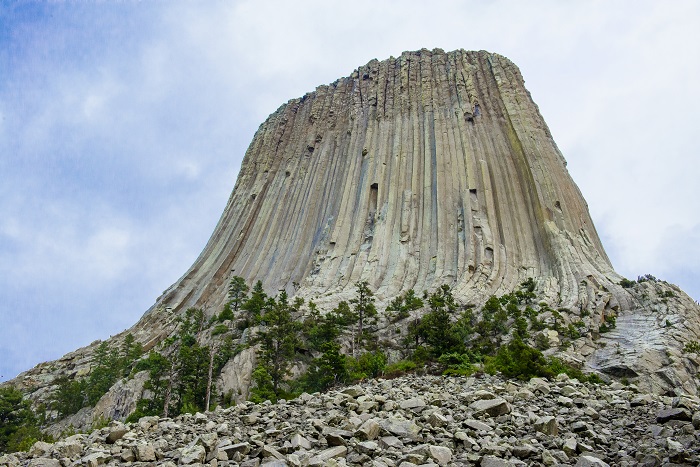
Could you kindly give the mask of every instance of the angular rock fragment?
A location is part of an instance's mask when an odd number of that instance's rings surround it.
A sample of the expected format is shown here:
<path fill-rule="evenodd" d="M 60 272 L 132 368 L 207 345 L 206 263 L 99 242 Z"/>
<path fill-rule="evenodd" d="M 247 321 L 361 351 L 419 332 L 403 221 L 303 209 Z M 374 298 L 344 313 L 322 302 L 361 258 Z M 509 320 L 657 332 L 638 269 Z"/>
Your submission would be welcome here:
<path fill-rule="evenodd" d="M 473 402 L 469 407 L 473 409 L 475 415 L 486 414 L 492 417 L 495 417 L 509 413 L 511 410 L 509 405 L 504 399 L 498 398 L 492 399 L 484 399 Z"/>

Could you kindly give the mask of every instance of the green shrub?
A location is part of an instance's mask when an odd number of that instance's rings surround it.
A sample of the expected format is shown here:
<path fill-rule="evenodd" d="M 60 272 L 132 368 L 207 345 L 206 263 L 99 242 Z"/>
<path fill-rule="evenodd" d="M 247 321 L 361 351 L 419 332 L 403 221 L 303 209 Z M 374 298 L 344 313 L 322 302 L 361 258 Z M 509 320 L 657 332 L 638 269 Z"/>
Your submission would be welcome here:
<path fill-rule="evenodd" d="M 548 337 L 544 334 L 540 333 L 535 338 L 535 346 L 538 350 L 542 351 L 546 350 L 550 348 L 550 342 Z"/>
<path fill-rule="evenodd" d="M 217 318 L 218 322 L 223 322 L 227 320 L 233 320 L 234 318 L 234 314 L 231 308 L 230 303 L 226 303 L 223 309 Z"/>
<path fill-rule="evenodd" d="M 504 376 L 526 380 L 536 376 L 547 377 L 552 376 L 552 372 L 548 367 L 546 360 L 540 351 L 527 345 L 523 341 L 518 338 L 514 338 L 508 344 L 501 346 L 495 356 L 486 362 L 485 369 L 488 373 L 493 374 L 500 371 Z"/>
<path fill-rule="evenodd" d="M 469 354 L 451 353 L 441 355 L 438 359 L 438 362 L 445 367 L 442 373 L 443 375 L 460 376 L 469 376 L 475 372 L 476 370 L 472 364 Z"/>
<path fill-rule="evenodd" d="M 574 325 L 575 324 L 569 324 L 566 330 L 566 333 L 570 339 L 577 339 L 582 336 L 581 335 L 581 334 L 578 330 Z"/>
<path fill-rule="evenodd" d="M 411 356 L 411 360 L 419 364 L 423 364 L 431 360 L 431 354 L 429 350 L 424 346 L 420 345 L 416 347 Z"/>
<path fill-rule="evenodd" d="M 360 380 L 368 378 L 375 378 L 381 375 L 386 367 L 387 359 L 386 355 L 380 350 L 369 352 L 367 352 L 356 358 L 348 357 L 347 360 L 347 366 L 350 379 L 355 380 Z"/>
<path fill-rule="evenodd" d="M 229 327 L 224 324 L 217 324 L 212 331 L 211 335 L 214 336 L 218 335 L 223 334 L 229 331 Z"/>
<path fill-rule="evenodd" d="M 700 354 L 700 342 L 694 340 L 689 342 L 687 342 L 682 351 L 684 353 L 693 353 Z"/>
<path fill-rule="evenodd" d="M 552 375 L 555 375 L 563 373 L 572 378 L 578 379 L 580 382 L 603 383 L 603 382 L 598 375 L 594 373 L 586 374 L 579 369 L 572 366 L 566 363 L 562 360 L 556 357 L 549 357 L 548 360 L 547 366 Z"/>
<path fill-rule="evenodd" d="M 622 286 L 624 288 L 629 288 L 633 287 L 636 283 L 635 281 L 632 281 L 625 278 L 623 278 L 618 284 Z"/>
<path fill-rule="evenodd" d="M 417 364 L 413 361 L 409 360 L 402 360 L 386 366 L 384 370 L 384 378 L 394 378 L 413 372 L 417 368 Z"/>

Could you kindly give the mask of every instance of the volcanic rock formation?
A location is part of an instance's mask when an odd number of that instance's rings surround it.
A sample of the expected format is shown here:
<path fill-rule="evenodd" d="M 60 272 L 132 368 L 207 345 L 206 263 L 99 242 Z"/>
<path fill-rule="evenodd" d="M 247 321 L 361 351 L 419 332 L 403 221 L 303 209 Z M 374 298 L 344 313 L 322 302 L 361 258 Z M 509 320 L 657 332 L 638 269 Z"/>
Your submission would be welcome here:
<path fill-rule="evenodd" d="M 510 292 L 529 276 L 536 279 L 538 296 L 560 312 L 566 324 L 585 320 L 586 332 L 567 349 L 559 349 L 569 361 L 616 376 L 630 378 L 643 390 L 658 392 L 697 392 L 698 355 L 681 352 L 687 342 L 700 339 L 700 308 L 680 290 L 661 281 L 651 280 L 623 288 L 603 249 L 582 196 L 566 170 L 566 164 L 515 65 L 503 56 L 486 52 L 436 50 L 405 53 L 381 62 L 374 60 L 345 77 L 283 105 L 260 126 L 246 154 L 236 185 L 217 227 L 201 255 L 180 280 L 168 289 L 130 331 L 147 350 L 176 331 L 177 318 L 188 306 L 201 308 L 210 316 L 219 311 L 226 300 L 230 276 L 243 276 L 250 285 L 260 279 L 269 292 L 280 290 L 315 301 L 323 309 L 351 296 L 357 281 L 365 279 L 382 303 L 413 287 L 418 292 L 448 283 L 459 301 L 480 306 L 489 296 Z M 36 400 L 45 399 L 58 375 L 74 376 L 87 373 L 96 344 L 24 373 L 14 382 Z M 238 354 L 226 367 L 218 386 L 245 394 L 254 362 L 253 349 Z M 135 401 L 124 393 L 139 393 L 137 387 L 108 392 L 101 414 L 122 416 L 132 410 Z M 600 324 L 616 316 L 617 328 L 600 335 Z"/>
<path fill-rule="evenodd" d="M 629 306 L 591 221 L 585 201 L 566 170 L 565 163 L 516 66 L 503 56 L 482 52 L 423 50 L 380 62 L 373 60 L 350 75 L 282 106 L 260 126 L 246 154 L 235 189 L 209 243 L 191 269 L 163 295 L 159 302 L 175 309 L 191 306 L 219 308 L 226 298 L 226 286 L 232 272 L 252 282 L 261 279 L 267 290 L 283 289 L 307 298 L 338 297 L 353 289 L 357 280 L 366 280 L 379 297 L 393 297 L 410 287 L 420 291 L 448 283 L 463 301 L 481 303 L 492 294 L 509 292 L 527 277 L 537 277 L 547 298 L 566 308 L 587 307 L 598 301 L 609 307 Z M 602 287 L 611 293 L 599 297 Z"/>

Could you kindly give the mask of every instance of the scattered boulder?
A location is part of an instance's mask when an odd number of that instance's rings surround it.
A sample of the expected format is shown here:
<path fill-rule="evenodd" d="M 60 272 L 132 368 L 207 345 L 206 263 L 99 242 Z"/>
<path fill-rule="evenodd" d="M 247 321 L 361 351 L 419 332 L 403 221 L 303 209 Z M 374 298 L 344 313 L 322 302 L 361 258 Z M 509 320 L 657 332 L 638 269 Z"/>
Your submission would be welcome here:
<path fill-rule="evenodd" d="M 55 443 L 36 442 L 29 451 L 0 457 L 0 467 L 85 465 L 92 467 L 125 465 L 199 465 L 265 467 L 364 466 L 387 467 L 482 465 L 488 467 L 520 465 L 568 465 L 600 467 L 610 465 L 699 465 L 700 459 L 698 411 L 690 411 L 696 401 L 691 397 L 666 397 L 634 391 L 626 387 L 598 386 L 562 377 L 552 381 L 535 378 L 526 383 L 485 375 L 476 378 L 416 376 L 411 375 L 391 380 L 373 380 L 338 391 L 310 395 L 305 394 L 294 400 L 259 405 L 248 402 L 206 413 L 181 415 L 173 419 L 145 417 L 135 424 L 114 423 L 89 435 L 75 435 Z M 532 396 L 527 398 L 516 397 L 526 389 Z"/>

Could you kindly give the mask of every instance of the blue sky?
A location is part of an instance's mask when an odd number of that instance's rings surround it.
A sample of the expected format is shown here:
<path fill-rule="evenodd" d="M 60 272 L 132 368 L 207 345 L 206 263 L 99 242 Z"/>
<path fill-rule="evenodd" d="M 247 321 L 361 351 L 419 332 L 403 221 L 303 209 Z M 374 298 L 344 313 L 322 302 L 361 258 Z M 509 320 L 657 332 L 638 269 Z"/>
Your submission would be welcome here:
<path fill-rule="evenodd" d="M 130 326 L 196 258 L 212 231 L 232 189 L 243 154 L 259 124 L 282 103 L 350 73 L 360 64 L 424 47 L 483 49 L 504 54 L 518 65 L 590 207 L 597 229 L 616 269 L 630 279 L 647 272 L 677 284 L 700 300 L 700 172 L 697 110 L 700 106 L 700 2 L 592 1 L 583 2 L 451 1 L 422 2 L 402 1 L 257 1 L 183 2 L 0 2 L 0 337 L 0 380 Z"/>

